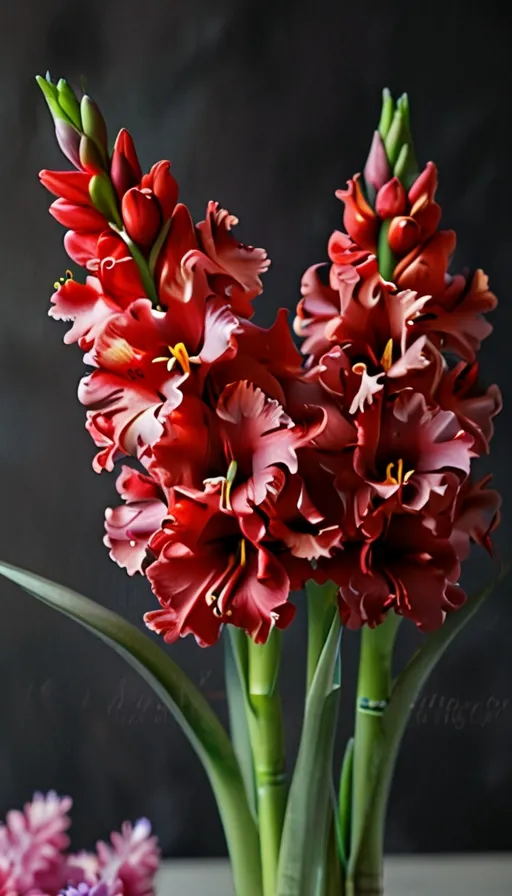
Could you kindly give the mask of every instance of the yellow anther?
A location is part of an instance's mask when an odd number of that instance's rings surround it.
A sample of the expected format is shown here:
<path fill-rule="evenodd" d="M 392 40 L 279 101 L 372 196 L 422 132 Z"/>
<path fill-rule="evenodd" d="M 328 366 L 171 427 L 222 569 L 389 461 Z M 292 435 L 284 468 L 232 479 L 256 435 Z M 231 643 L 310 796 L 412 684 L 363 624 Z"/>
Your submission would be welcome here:
<path fill-rule="evenodd" d="M 386 468 L 386 476 L 384 481 L 384 485 L 398 485 L 400 486 L 407 483 L 415 472 L 413 468 L 404 474 L 404 463 L 402 458 L 399 459 L 396 465 L 396 478 L 393 474 L 393 469 L 395 465 L 394 461 L 389 463 Z"/>
<path fill-rule="evenodd" d="M 242 538 L 240 544 L 240 566 L 245 566 L 247 562 L 246 553 L 246 543 L 244 538 Z"/>
<path fill-rule="evenodd" d="M 390 462 L 386 468 L 386 476 L 384 482 L 385 485 L 399 485 L 398 480 L 392 475 L 392 471 L 395 465 L 394 462 Z"/>
<path fill-rule="evenodd" d="M 190 374 L 190 364 L 189 355 L 185 346 L 184 343 L 180 342 L 173 347 L 169 346 L 169 350 L 172 356 L 177 360 L 185 374 Z"/>
<path fill-rule="evenodd" d="M 167 368 L 170 373 L 177 361 L 180 365 L 184 374 L 190 374 L 190 361 L 187 349 L 183 343 L 177 343 L 174 347 L 168 346 L 170 357 L 162 356 L 153 359 L 151 363 L 158 363 L 163 362 L 167 364 Z"/>
<path fill-rule="evenodd" d="M 393 340 L 389 339 L 385 347 L 384 351 L 380 360 L 382 366 L 386 372 L 389 370 L 392 365 L 393 361 L 392 357 L 393 353 Z"/>

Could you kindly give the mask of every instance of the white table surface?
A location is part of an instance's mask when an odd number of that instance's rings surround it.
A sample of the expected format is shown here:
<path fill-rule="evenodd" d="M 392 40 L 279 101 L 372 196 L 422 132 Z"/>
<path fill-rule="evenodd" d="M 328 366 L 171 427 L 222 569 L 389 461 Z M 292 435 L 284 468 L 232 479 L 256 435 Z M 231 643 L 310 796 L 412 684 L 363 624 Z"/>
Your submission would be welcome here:
<path fill-rule="evenodd" d="M 386 896 L 512 896 L 512 854 L 495 853 L 483 855 L 439 856 L 421 856 L 416 858 L 396 856 L 390 857 L 386 864 Z M 158 881 L 157 896 L 233 896 L 228 864 L 222 860 L 173 860 L 165 862 Z"/>

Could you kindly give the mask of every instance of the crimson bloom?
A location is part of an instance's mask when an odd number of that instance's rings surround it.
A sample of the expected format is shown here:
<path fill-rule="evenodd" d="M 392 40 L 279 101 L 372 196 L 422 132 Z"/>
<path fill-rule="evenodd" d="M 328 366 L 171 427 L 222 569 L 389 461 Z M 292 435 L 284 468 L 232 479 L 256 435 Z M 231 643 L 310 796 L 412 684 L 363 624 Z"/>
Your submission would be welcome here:
<path fill-rule="evenodd" d="M 160 607 L 145 614 L 146 624 L 170 642 L 191 633 L 200 645 L 214 644 L 225 624 L 235 625 L 263 644 L 274 626 L 287 627 L 295 611 L 288 595 L 311 578 L 338 583 L 340 613 L 347 626 L 378 625 L 391 609 L 430 631 L 466 599 L 459 585 L 460 565 L 473 541 L 487 547 L 499 517 L 499 498 L 485 480 L 475 483 L 471 476 L 472 460 L 488 450 L 501 400 L 498 388 L 480 386 L 476 354 L 491 328 L 484 316 L 497 302 L 482 271 L 451 275 L 448 267 L 456 243 L 453 231 L 439 230 L 441 211 L 436 201 L 437 169 L 431 161 L 420 171 L 415 160 L 402 99 L 401 126 L 387 135 L 376 131 L 364 173 L 355 175 L 338 195 L 344 204 L 343 231 L 336 229 L 327 243 L 327 262 L 307 268 L 293 329 L 303 339 L 301 355 L 294 344 L 284 309 L 268 329 L 250 321 L 269 262 L 265 250 L 241 243 L 234 235 L 237 218 L 214 201 L 207 202 L 204 219 L 195 225 L 166 159 L 143 173 L 131 135 L 122 129 L 109 156 L 104 123 L 96 106 L 94 139 L 57 116 L 58 140 L 77 171 L 40 173 L 42 182 L 56 197 L 50 212 L 66 228 L 65 247 L 71 258 L 88 272 L 83 285 L 68 275 L 56 284 L 50 315 L 72 323 L 64 341 L 78 343 L 91 370 L 79 386 L 79 397 L 87 410 L 87 428 L 99 450 L 92 465 L 99 472 L 130 456 L 138 467 L 124 466 L 116 484 L 123 504 L 107 511 L 105 542 L 112 558 L 130 574 L 146 575 Z"/>
<path fill-rule="evenodd" d="M 150 540 L 149 548 L 157 555 L 157 560 L 148 567 L 146 574 L 161 605 L 161 609 L 146 613 L 144 619 L 149 628 L 163 635 L 166 642 L 170 643 L 190 632 L 202 646 L 209 646 L 217 640 L 223 623 L 229 622 L 247 631 L 256 642 L 265 643 L 273 626 L 284 627 L 290 622 L 295 609 L 288 599 L 291 581 L 279 557 L 263 544 L 249 541 L 241 530 L 237 516 L 222 509 L 222 494 L 205 493 L 200 496 L 183 494 L 173 508 L 173 520 Z"/>

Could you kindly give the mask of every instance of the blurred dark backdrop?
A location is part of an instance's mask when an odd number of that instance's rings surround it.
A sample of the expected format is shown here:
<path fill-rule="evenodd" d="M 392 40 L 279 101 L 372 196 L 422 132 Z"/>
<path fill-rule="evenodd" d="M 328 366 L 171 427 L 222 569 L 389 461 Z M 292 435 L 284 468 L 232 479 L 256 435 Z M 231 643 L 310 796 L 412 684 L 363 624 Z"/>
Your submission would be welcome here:
<path fill-rule="evenodd" d="M 91 472 L 92 445 L 83 428 L 83 411 L 74 396 L 82 370 L 79 350 L 62 346 L 65 327 L 50 321 L 46 314 L 53 282 L 66 268 L 61 229 L 47 214 L 48 197 L 36 179 L 40 167 L 62 167 L 47 109 L 32 77 L 47 70 L 78 85 L 83 74 L 114 131 L 125 125 L 133 132 L 144 165 L 170 157 L 184 197 L 198 220 L 210 197 L 240 216 L 239 238 L 267 248 L 273 261 L 256 319 L 269 324 L 278 305 L 294 308 L 304 267 L 324 259 L 327 236 L 340 221 L 341 208 L 333 193 L 363 164 L 379 111 L 381 87 L 409 91 L 418 157 L 439 162 L 445 225 L 458 229 L 457 263 L 484 266 L 502 303 L 493 318 L 495 332 L 481 352 L 485 376 L 502 385 L 506 408 L 498 424 L 491 465 L 506 501 L 510 488 L 508 443 L 512 419 L 510 392 L 511 151 L 512 137 L 510 66 L 512 28 L 509 8 L 498 2 L 349 2 L 324 0 L 118 0 L 77 4 L 68 0 L 0 2 L 0 186 L 1 307 L 0 350 L 1 556 L 81 590 L 136 622 L 153 601 L 144 581 L 131 581 L 111 563 L 101 542 L 104 506 L 115 501 L 112 478 Z M 73 844 L 87 846 L 126 817 L 150 816 L 168 855 L 217 855 L 223 851 L 222 833 L 206 779 L 187 742 L 144 684 L 109 650 L 73 624 L 3 583 L 0 587 L 0 814 L 29 798 L 33 790 L 54 788 L 75 798 Z M 512 849 L 512 605 L 507 584 L 499 589 L 438 667 L 414 711 L 400 758 L 390 807 L 389 849 L 404 851 Z M 297 744 L 303 689 L 304 617 L 287 633 L 283 689 L 291 754 Z M 199 649 L 188 639 L 172 651 L 224 717 L 221 651 Z M 350 732 L 357 635 L 347 635 L 344 646 L 349 664 L 339 742 Z M 482 554 L 474 555 L 464 575 L 469 590 L 488 578 L 492 567 Z M 512 527 L 505 503 L 505 521 L 496 541 L 506 556 Z M 415 644 L 417 634 L 404 625 L 399 646 L 404 657 Z"/>

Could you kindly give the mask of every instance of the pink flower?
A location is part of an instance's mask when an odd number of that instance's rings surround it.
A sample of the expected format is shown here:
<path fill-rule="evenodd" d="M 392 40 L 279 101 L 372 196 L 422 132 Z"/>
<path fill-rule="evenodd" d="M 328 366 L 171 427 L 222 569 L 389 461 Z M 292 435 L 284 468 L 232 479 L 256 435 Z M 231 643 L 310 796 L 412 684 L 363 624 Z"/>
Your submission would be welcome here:
<path fill-rule="evenodd" d="M 111 835 L 111 845 L 99 841 L 97 848 L 100 879 L 111 886 L 119 882 L 121 896 L 154 896 L 154 878 L 159 865 L 159 850 L 156 837 L 151 835 L 151 823 L 146 819 L 141 819 L 133 826 L 128 822 L 123 823 L 121 834 L 114 831 Z"/>
<path fill-rule="evenodd" d="M 5 825 L 0 825 L 0 856 L 9 867 L 9 879 L 14 890 L 21 895 L 33 889 L 58 889 L 61 884 L 61 853 L 67 846 L 69 841 L 66 831 L 70 824 L 70 820 L 67 814 L 73 803 L 69 797 L 59 798 L 55 792 L 49 792 L 46 796 L 36 792 L 32 802 L 26 803 L 23 811 L 13 810 L 8 813 Z"/>

